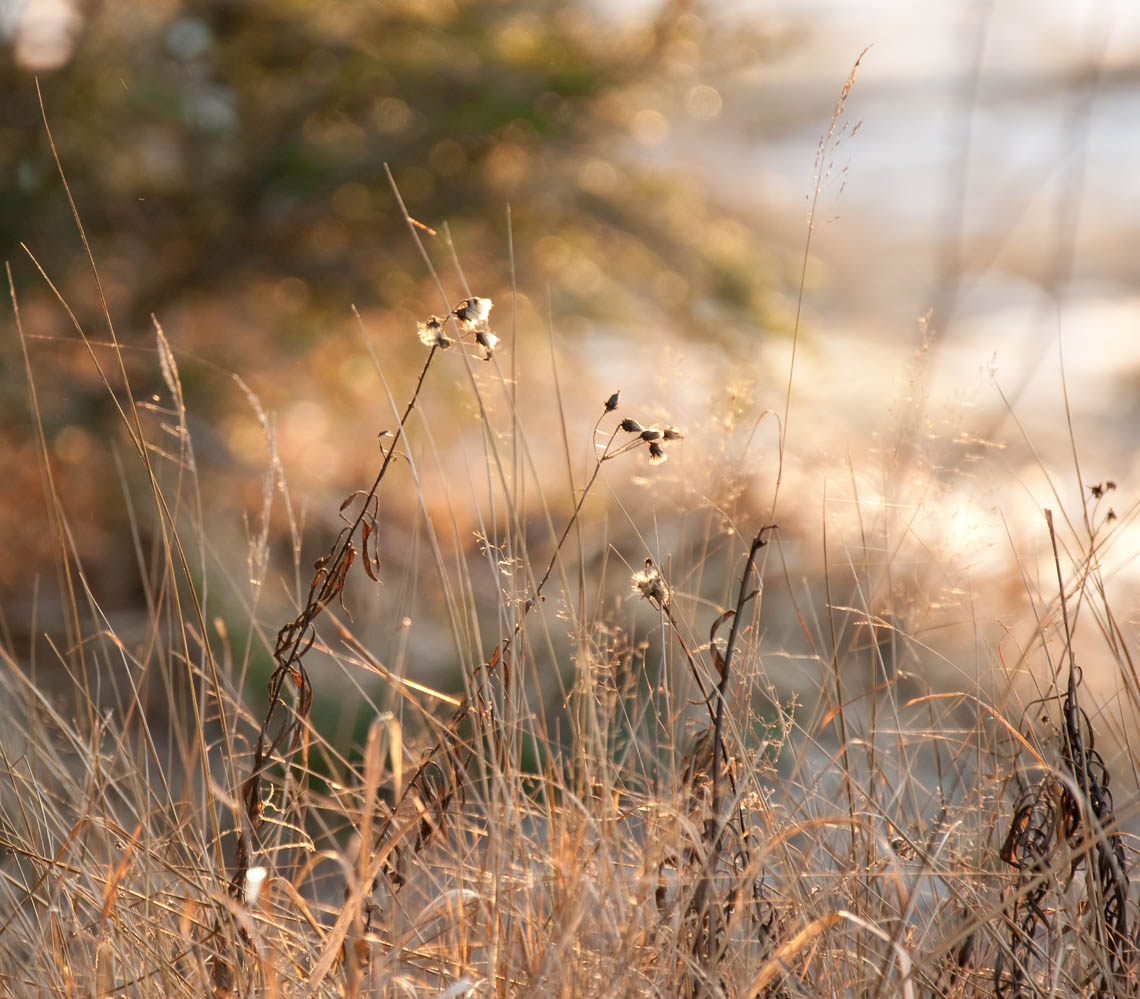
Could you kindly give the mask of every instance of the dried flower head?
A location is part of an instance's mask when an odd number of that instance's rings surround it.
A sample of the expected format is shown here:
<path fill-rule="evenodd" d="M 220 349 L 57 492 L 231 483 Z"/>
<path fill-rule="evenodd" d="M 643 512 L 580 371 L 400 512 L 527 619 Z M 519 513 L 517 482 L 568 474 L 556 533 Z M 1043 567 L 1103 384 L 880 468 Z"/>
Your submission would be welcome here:
<path fill-rule="evenodd" d="M 494 350 L 500 341 L 500 338 L 494 333 L 489 330 L 483 329 L 477 329 L 475 333 L 476 342 L 483 348 L 484 352 L 483 360 L 490 360 Z"/>
<path fill-rule="evenodd" d="M 619 444 L 614 451 L 609 451 L 609 444 L 601 460 L 605 460 L 638 448 L 643 445 L 648 445 L 650 465 L 658 465 L 668 460 L 668 455 L 663 446 L 665 442 L 682 439 L 683 435 L 674 426 L 667 426 L 663 430 L 656 427 L 647 427 L 633 417 L 627 417 L 620 420 L 614 433 L 621 431 L 635 436 Z M 606 402 L 606 413 L 616 408 L 617 392 Z"/>
<path fill-rule="evenodd" d="M 633 589 L 644 597 L 664 606 L 668 605 L 670 598 L 670 592 L 659 571 L 651 558 L 646 558 L 644 570 L 636 572 L 631 576 L 631 582 Z"/>
<path fill-rule="evenodd" d="M 422 343 L 427 346 L 447 348 L 452 342 L 445 332 L 441 318 L 432 315 L 426 322 L 417 323 L 417 333 Z"/>
<path fill-rule="evenodd" d="M 487 321 L 493 306 L 492 300 L 487 298 L 470 297 L 463 300 L 452 309 L 451 315 L 458 323 L 462 331 L 474 334 L 475 341 L 483 349 L 483 360 L 489 360 L 499 342 L 499 338 L 487 327 Z"/>
<path fill-rule="evenodd" d="M 453 308 L 452 315 L 463 325 L 469 328 L 473 328 L 486 322 L 493 306 L 493 301 L 487 298 L 471 297 L 464 300 Z"/>

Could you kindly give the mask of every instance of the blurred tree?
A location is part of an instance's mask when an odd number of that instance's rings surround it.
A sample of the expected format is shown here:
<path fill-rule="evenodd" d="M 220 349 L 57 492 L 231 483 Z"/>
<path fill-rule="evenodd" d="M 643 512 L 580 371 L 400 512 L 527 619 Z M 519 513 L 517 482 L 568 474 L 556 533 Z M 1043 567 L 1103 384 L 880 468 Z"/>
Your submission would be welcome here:
<path fill-rule="evenodd" d="M 677 114 L 708 118 L 719 112 L 718 76 L 768 55 L 762 36 L 722 24 L 693 2 L 669 2 L 648 19 L 619 29 L 576 4 L 544 0 L 345 0 L 316 4 L 294 0 L 170 0 L 142 5 L 122 0 L 75 6 L 52 0 L 70 14 L 38 28 L 39 49 L 27 40 L 36 3 L 15 10 L 6 24 L 9 44 L 0 48 L 0 80 L 8 97 L 0 109 L 0 221 L 30 335 L 72 338 L 68 323 L 27 259 L 12 249 L 25 240 L 90 333 L 102 336 L 97 300 L 41 121 L 33 74 L 38 68 L 47 118 L 105 284 L 121 340 L 136 347 L 140 385 L 157 384 L 150 313 L 177 329 L 177 346 L 265 384 L 286 384 L 299 361 L 335 401 L 349 303 L 399 313 L 402 323 L 440 306 L 405 233 L 382 167 L 388 163 L 411 213 L 438 230 L 447 222 L 473 289 L 494 296 L 509 286 L 505 205 L 511 203 L 520 287 L 541 299 L 549 287 L 560 325 L 591 317 L 647 329 L 661 324 L 711 337 L 733 327 L 780 328 L 781 259 L 712 196 L 653 163 Z M 123 504 L 91 483 L 92 424 L 111 416 L 105 393 L 85 357 L 54 344 L 51 364 L 42 366 L 48 439 L 65 475 L 70 464 L 103 526 Z M 0 478 L 20 487 L 0 528 L 4 551 L 25 551 L 30 542 L 17 508 L 38 498 L 19 352 L 9 338 L 0 386 Z M 183 371 L 192 412 L 211 411 L 208 391 L 189 365 Z M 431 246 L 449 274 L 448 251 L 438 239 Z M 419 351 L 412 337 L 392 351 Z"/>

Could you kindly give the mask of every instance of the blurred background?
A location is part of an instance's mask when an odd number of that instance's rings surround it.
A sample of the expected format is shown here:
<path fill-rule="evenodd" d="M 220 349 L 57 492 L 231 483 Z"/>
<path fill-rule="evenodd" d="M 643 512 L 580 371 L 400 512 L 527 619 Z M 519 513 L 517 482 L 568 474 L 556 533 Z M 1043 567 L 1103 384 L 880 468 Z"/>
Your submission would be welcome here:
<path fill-rule="evenodd" d="M 337 530 L 340 498 L 370 482 L 379 459 L 375 435 L 394 424 L 377 365 L 398 401 L 406 398 L 424 357 L 414 323 L 445 307 L 400 214 L 384 164 L 407 204 L 453 304 L 470 292 L 495 299 L 492 317 L 556 514 L 573 509 L 559 402 L 576 486 L 590 467 L 590 430 L 606 396 L 622 389 L 622 414 L 680 425 L 688 436 L 663 467 L 608 465 L 592 559 L 612 545 L 635 567 L 646 553 L 690 567 L 710 553 L 730 568 L 759 524 L 779 521 L 786 594 L 769 597 L 772 647 L 792 660 L 812 647 L 795 599 L 818 593 L 825 563 L 846 592 L 866 565 L 855 615 L 913 639 L 908 668 L 972 675 L 989 667 L 1009 623 L 1024 613 L 1026 578 L 1053 594 L 1042 505 L 1066 509 L 1079 537 L 1099 530 L 1108 578 L 1134 612 L 1136 435 L 1140 424 L 1140 9 L 1128 3 L 1019 0 L 911 2 L 579 3 L 441 0 L 308 2 L 0 0 L 0 230 L 19 305 L 45 433 L 76 554 L 103 609 L 127 632 L 146 612 L 140 569 L 154 537 L 129 515 L 138 474 L 97 369 L 38 264 L 94 341 L 108 341 L 95 284 L 51 154 L 36 85 L 155 444 L 167 439 L 171 400 L 156 357 L 154 315 L 175 352 L 189 416 L 208 551 L 202 577 L 223 579 L 220 613 L 238 620 L 256 600 L 269 633 L 292 615 L 293 560 L 285 505 L 274 502 L 270 575 L 262 599 L 245 558 L 261 512 L 271 425 L 295 519 L 303 522 L 302 579 Z M 444 356 L 422 401 L 431 435 L 412 429 L 427 501 L 422 511 L 408 480 L 385 495 L 385 587 L 359 598 L 358 627 L 385 657 L 425 611 L 413 584 L 424 517 L 453 518 L 444 541 L 474 551 L 486 504 L 482 436 L 465 366 Z M 9 316 L 0 347 L 0 599 L 8 642 L 26 651 L 56 627 L 51 552 L 21 344 Z M 422 631 L 423 678 L 448 682 L 448 640 Z M 802 275 L 803 290 L 780 500 L 772 506 Z M 475 372 L 498 426 L 510 425 L 503 387 L 488 365 Z M 685 576 L 696 597 L 727 599 L 729 573 L 707 593 Z M 860 52 L 863 60 L 838 116 L 836 108 Z"/>

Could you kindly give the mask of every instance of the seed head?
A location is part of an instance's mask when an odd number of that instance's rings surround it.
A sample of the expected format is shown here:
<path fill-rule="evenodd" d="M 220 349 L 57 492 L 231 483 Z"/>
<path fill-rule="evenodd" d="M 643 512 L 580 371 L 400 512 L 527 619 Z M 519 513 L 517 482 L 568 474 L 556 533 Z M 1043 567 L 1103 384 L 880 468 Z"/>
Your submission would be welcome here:
<path fill-rule="evenodd" d="M 462 325 L 472 328 L 486 322 L 493 305 L 493 301 L 487 298 L 471 297 L 464 300 L 454 307 L 452 314 Z"/>
<path fill-rule="evenodd" d="M 636 420 L 632 418 L 625 418 L 620 424 L 620 429 L 626 432 L 639 434 L 643 432 L 645 428 Z"/>
<path fill-rule="evenodd" d="M 674 427 L 670 426 L 664 427 L 663 434 L 664 440 L 669 441 L 683 439 L 683 434 Z"/>
<path fill-rule="evenodd" d="M 654 441 L 649 444 L 649 463 L 654 466 L 662 464 L 668 459 L 668 455 L 662 446 L 659 441 Z"/>
<path fill-rule="evenodd" d="M 481 329 L 476 329 L 475 334 L 476 341 L 484 351 L 484 360 L 490 360 L 494 350 L 500 341 L 499 337 L 489 330 Z"/>
<path fill-rule="evenodd" d="M 620 391 L 613 393 L 605 402 L 604 410 L 607 414 L 617 409 L 619 399 Z"/>
<path fill-rule="evenodd" d="M 655 428 L 642 429 L 640 436 L 642 439 L 647 442 L 657 441 L 663 437 L 663 432 Z"/>
<path fill-rule="evenodd" d="M 631 582 L 633 589 L 644 597 L 664 606 L 668 605 L 670 598 L 670 592 L 659 571 L 651 559 L 647 558 L 645 562 L 645 569 L 634 573 L 631 578 Z"/>
<path fill-rule="evenodd" d="M 427 346 L 446 348 L 453 342 L 447 336 L 440 318 L 433 315 L 425 322 L 418 322 L 417 327 L 417 333 L 422 343 Z"/>

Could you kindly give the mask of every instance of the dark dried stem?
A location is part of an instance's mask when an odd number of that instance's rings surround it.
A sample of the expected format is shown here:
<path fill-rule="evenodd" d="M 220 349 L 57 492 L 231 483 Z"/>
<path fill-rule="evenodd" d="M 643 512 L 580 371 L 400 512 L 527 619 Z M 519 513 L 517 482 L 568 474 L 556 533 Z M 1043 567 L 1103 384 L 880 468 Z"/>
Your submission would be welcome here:
<path fill-rule="evenodd" d="M 765 533 L 774 529 L 776 525 L 768 525 L 760 529 L 753 540 L 741 580 L 739 594 L 723 662 L 723 667 L 717 689 L 717 702 L 714 726 L 714 750 L 712 767 L 713 807 L 714 820 L 717 824 L 716 844 L 720 842 L 720 787 L 719 782 L 721 757 L 723 752 L 723 730 L 727 691 L 732 660 L 739 634 L 743 608 L 753 594 L 749 592 L 748 585 L 756 559 L 760 551 L 767 543 Z"/>
<path fill-rule="evenodd" d="M 319 568 L 310 586 L 306 604 L 296 619 L 282 628 L 278 635 L 274 656 L 276 666 L 269 683 L 269 701 L 263 723 L 258 734 L 251 771 L 242 788 L 245 812 L 250 824 L 248 835 L 260 824 L 260 782 L 274 752 L 292 731 L 289 752 L 295 748 L 300 734 L 300 727 L 311 703 L 311 685 L 300 661 L 312 643 L 311 626 L 323 609 L 343 588 L 348 567 L 351 563 L 352 541 L 368 513 L 382 481 L 390 466 L 437 350 L 432 346 L 378 472 L 353 523 L 340 534 L 329 557 L 318 563 Z M 271 734 L 274 719 L 283 704 L 281 693 L 285 680 L 291 674 L 298 691 L 298 704 L 295 721 L 281 726 L 277 734 Z M 231 883 L 231 893 L 240 899 L 244 891 L 244 879 L 251 857 L 243 835 L 238 838 L 235 859 L 235 873 Z"/>
<path fill-rule="evenodd" d="M 433 345 L 419 374 L 415 388 L 400 419 L 391 444 L 386 452 L 381 466 L 363 502 L 359 513 L 342 541 L 340 546 L 330 564 L 335 565 L 342 559 L 353 536 L 359 528 L 389 466 L 394 456 L 407 422 L 416 404 L 429 368 L 439 348 Z"/>

